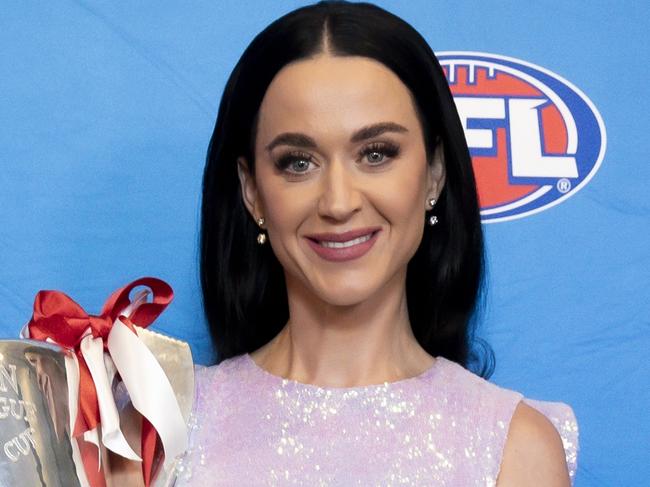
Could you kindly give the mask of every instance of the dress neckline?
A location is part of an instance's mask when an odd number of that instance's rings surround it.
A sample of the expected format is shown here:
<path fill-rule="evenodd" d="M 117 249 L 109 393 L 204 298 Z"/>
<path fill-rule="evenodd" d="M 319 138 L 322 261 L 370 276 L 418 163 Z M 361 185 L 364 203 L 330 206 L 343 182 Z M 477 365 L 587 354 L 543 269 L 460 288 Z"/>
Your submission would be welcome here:
<path fill-rule="evenodd" d="M 354 391 L 358 392 L 366 390 L 375 390 L 378 388 L 407 386 L 413 383 L 424 380 L 433 375 L 443 364 L 447 359 L 441 356 L 437 356 L 431 366 L 421 373 L 415 376 L 390 382 L 386 381 L 381 383 L 357 386 L 345 387 L 322 386 L 302 382 L 292 379 L 288 379 L 278 375 L 273 374 L 260 366 L 255 362 L 249 353 L 245 353 L 242 357 L 251 370 L 260 375 L 283 385 L 290 385 L 303 388 L 336 392 L 347 392 Z"/>

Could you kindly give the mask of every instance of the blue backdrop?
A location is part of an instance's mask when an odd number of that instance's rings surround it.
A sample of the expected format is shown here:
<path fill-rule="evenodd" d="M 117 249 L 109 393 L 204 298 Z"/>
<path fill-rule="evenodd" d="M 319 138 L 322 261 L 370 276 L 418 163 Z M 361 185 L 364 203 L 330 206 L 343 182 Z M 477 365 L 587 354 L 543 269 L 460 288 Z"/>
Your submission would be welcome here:
<path fill-rule="evenodd" d="M 225 80 L 252 37 L 276 17 L 307 2 L 191 2 L 120 2 L 104 1 L 4 2 L 0 35 L 0 229 L 0 337 L 14 337 L 30 316 L 34 295 L 40 289 L 61 289 L 95 314 L 112 290 L 142 275 L 158 276 L 173 285 L 177 297 L 157 322 L 155 328 L 190 342 L 197 362 L 210 364 L 214 359 L 200 307 L 197 267 L 197 249 L 200 183 L 205 154 Z M 572 82 L 592 100 L 607 127 L 607 149 L 600 170 L 580 192 L 552 208 L 524 218 L 485 225 L 491 285 L 482 333 L 496 350 L 497 368 L 491 380 L 536 399 L 567 402 L 574 408 L 580 427 L 577 486 L 643 485 L 650 476 L 650 367 L 646 356 L 650 348 L 650 256 L 650 205 L 648 198 L 650 138 L 648 76 L 650 12 L 645 2 L 545 2 L 419 2 L 378 1 L 416 27 L 437 51 L 479 51 L 513 57 L 545 67 Z"/>

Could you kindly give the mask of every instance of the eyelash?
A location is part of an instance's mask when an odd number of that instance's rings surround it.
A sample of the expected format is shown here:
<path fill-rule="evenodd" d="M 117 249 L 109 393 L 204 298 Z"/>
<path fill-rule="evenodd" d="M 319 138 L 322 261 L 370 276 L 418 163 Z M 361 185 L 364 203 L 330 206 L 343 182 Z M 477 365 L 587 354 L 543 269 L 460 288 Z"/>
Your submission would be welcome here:
<path fill-rule="evenodd" d="M 379 143 L 372 143 L 361 150 L 357 155 L 361 158 L 373 153 L 379 153 L 390 159 L 392 159 L 399 155 L 400 150 L 398 145 L 388 142 L 383 142 Z M 276 164 L 278 168 L 293 175 L 300 175 L 308 171 L 287 171 L 287 169 L 293 162 L 302 161 L 312 162 L 313 158 L 310 154 L 298 151 L 296 152 L 291 152 L 279 158 Z M 379 163 L 373 164 L 368 164 L 372 167 L 382 166 L 388 162 L 383 159 Z"/>

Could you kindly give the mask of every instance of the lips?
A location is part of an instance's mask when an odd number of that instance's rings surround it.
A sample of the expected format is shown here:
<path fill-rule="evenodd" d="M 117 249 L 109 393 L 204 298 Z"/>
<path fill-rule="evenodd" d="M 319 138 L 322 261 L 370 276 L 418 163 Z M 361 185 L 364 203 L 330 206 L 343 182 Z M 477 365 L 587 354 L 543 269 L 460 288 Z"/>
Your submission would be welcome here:
<path fill-rule="evenodd" d="M 358 229 L 340 233 L 327 233 L 311 234 L 306 237 L 307 242 L 317 255 L 326 260 L 337 262 L 346 261 L 358 258 L 366 254 L 372 247 L 376 241 L 381 230 L 381 227 L 367 227 L 369 228 Z"/>

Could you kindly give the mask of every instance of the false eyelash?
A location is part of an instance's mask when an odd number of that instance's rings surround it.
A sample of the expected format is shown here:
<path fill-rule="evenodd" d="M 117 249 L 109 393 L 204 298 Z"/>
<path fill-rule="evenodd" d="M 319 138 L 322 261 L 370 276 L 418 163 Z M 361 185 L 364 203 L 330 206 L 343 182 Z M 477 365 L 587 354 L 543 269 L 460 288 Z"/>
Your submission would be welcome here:
<path fill-rule="evenodd" d="M 279 158 L 275 166 L 282 170 L 286 169 L 288 166 L 296 160 L 304 160 L 310 162 L 314 159 L 310 154 L 302 152 L 291 152 Z"/>
<path fill-rule="evenodd" d="M 360 151 L 359 156 L 362 157 L 374 152 L 378 152 L 382 153 L 389 158 L 393 158 L 397 156 L 400 150 L 397 145 L 389 142 L 377 142 L 369 145 L 364 148 Z M 379 165 L 385 162 L 382 161 Z"/>

